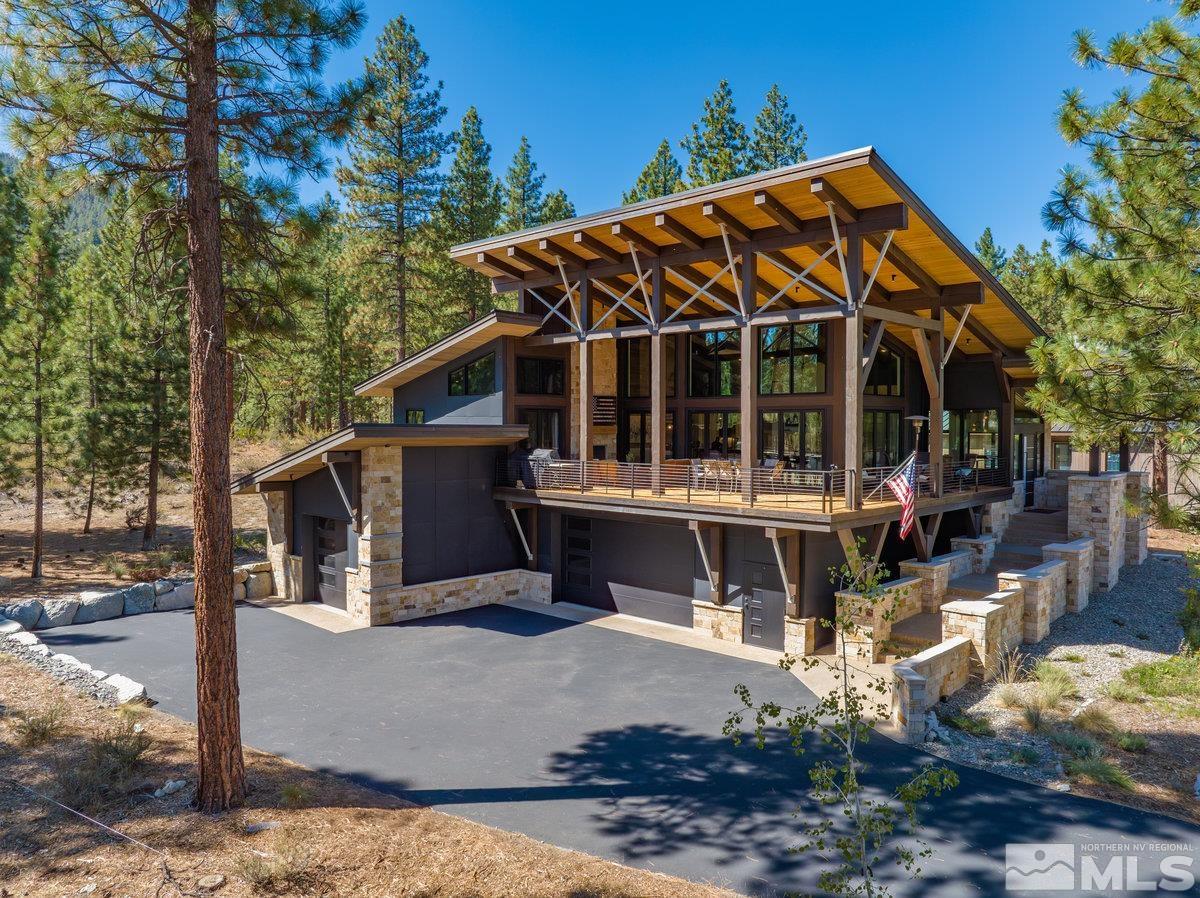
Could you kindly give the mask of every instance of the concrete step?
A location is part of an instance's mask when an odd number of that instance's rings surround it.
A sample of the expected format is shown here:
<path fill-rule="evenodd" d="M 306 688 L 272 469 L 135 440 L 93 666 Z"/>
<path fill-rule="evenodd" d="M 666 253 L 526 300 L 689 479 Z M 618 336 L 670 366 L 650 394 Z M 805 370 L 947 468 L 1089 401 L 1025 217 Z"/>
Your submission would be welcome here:
<path fill-rule="evenodd" d="M 985 597 L 999 590 L 998 577 L 993 573 L 964 575 L 949 582 L 946 595 L 947 601 L 961 598 L 966 599 L 977 599 Z"/>
<path fill-rule="evenodd" d="M 998 545 L 989 570 L 993 572 L 1000 572 L 1006 570 L 1024 570 L 1041 564 L 1043 560 L 1041 546 L 1029 545 L 1011 544 L 1006 541 Z"/>
<path fill-rule="evenodd" d="M 1046 533 L 1034 533 L 1023 531 L 1006 530 L 1004 534 L 1004 542 L 1011 546 L 1022 546 L 1039 548 L 1048 544 L 1066 541 L 1067 536 L 1066 531 Z"/>
<path fill-rule="evenodd" d="M 908 657 L 942 641 L 941 613 L 931 612 L 921 612 L 892 625 L 889 641 L 894 645 L 895 653 L 898 657 Z"/>

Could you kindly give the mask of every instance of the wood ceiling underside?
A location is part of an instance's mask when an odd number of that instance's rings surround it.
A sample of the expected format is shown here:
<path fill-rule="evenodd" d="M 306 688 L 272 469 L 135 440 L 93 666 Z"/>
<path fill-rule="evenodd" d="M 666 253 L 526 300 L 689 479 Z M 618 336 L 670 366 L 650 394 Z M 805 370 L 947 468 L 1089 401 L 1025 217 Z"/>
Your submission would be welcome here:
<path fill-rule="evenodd" d="M 780 232 L 788 222 L 812 222 L 829 216 L 824 199 L 833 194 L 851 210 L 868 210 L 900 203 L 900 197 L 883 178 L 867 164 L 817 178 L 801 177 L 792 181 L 724 197 L 715 203 L 693 202 L 673 205 L 668 212 L 649 212 L 572 230 L 569 223 L 540 237 L 489 245 L 484 252 L 459 252 L 454 258 L 494 279 L 501 289 L 519 279 L 552 279 L 558 282 L 536 289 L 551 305 L 564 297 L 558 259 L 572 284 L 578 279 L 580 266 L 630 261 L 630 242 L 636 248 L 644 273 L 649 271 L 654 256 L 711 244 L 721 236 L 720 221 L 726 221 L 736 254 L 740 230 L 744 235 Z M 949 286 L 979 283 L 979 277 L 925 220 L 909 208 L 907 228 L 895 232 L 893 242 L 880 268 L 868 302 L 887 308 L 899 293 L 908 298 Z M 807 277 L 837 296 L 846 293 L 836 254 L 816 262 L 829 243 L 794 246 L 759 256 L 757 306 L 762 307 L 792 279 L 776 262 L 800 272 L 817 262 Z M 995 346 L 1022 352 L 1035 334 L 991 289 L 983 289 L 984 302 L 973 307 L 956 351 L 969 355 L 990 352 Z M 725 257 L 670 268 L 665 272 L 667 317 L 696 292 L 687 279 L 702 285 L 726 266 Z M 830 305 L 831 301 L 806 285 L 795 284 L 771 305 L 772 310 Z M 730 311 L 703 295 L 692 302 L 676 320 L 730 315 Z M 735 281 L 726 270 L 709 289 L 732 307 L 737 307 Z M 873 234 L 864 241 L 864 281 L 875 266 L 884 234 Z M 600 321 L 614 301 L 592 282 L 592 322 Z M 638 281 L 635 273 L 605 277 L 601 281 L 620 296 Z M 604 320 L 604 328 L 644 323 L 624 308 L 619 308 Z M 636 288 L 626 300 L 643 315 L 648 315 L 641 290 Z M 957 325 L 956 306 L 946 306 L 947 340 Z M 889 324 L 888 330 L 911 346 L 913 338 L 907 328 Z M 931 313 L 911 308 L 911 298 L 906 311 L 926 317 Z M 841 227 L 850 218 L 839 216 Z M 535 302 L 533 310 L 547 311 Z"/>

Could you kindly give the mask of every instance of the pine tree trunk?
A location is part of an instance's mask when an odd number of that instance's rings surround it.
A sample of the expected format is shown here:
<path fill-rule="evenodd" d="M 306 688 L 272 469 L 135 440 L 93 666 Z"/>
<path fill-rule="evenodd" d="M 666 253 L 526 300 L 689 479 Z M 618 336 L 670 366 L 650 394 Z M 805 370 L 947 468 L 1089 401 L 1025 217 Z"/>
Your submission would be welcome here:
<path fill-rule="evenodd" d="M 1163 434 L 1159 433 L 1153 438 L 1152 457 L 1152 492 L 1165 497 L 1169 491 L 1167 442 Z"/>
<path fill-rule="evenodd" d="M 198 765 L 197 805 L 200 811 L 214 813 L 243 805 L 245 795 L 244 761 L 241 749 L 235 611 L 232 588 L 232 511 L 229 491 L 231 415 L 228 400 L 230 370 L 221 275 L 219 153 L 216 118 L 217 79 L 215 30 L 216 0 L 188 0 L 188 38 L 187 125 L 185 137 L 188 234 L 188 269 L 191 462 L 193 482 L 196 596 L 195 609 L 197 684 Z"/>
<path fill-rule="evenodd" d="M 143 531 L 142 550 L 152 549 L 156 544 L 157 516 L 157 506 L 160 466 L 161 421 L 162 409 L 161 386 L 161 372 L 156 368 L 154 378 L 154 392 L 151 407 L 151 434 L 148 470 L 146 519 Z"/>
<path fill-rule="evenodd" d="M 96 485 L 96 466 L 93 460 L 90 466 L 90 476 L 89 489 L 86 507 L 85 516 L 82 532 L 85 535 L 89 534 L 94 506 Z"/>
<path fill-rule="evenodd" d="M 406 356 L 407 309 L 406 282 L 405 233 L 403 192 L 405 185 L 402 177 L 397 186 L 400 199 L 396 204 L 396 278 L 397 300 L 397 361 L 402 361 Z M 398 136 L 399 155 L 403 156 L 403 129 Z"/>
<path fill-rule="evenodd" d="M 42 565 L 43 548 L 45 475 L 44 468 L 43 417 L 41 346 L 34 346 L 34 454 L 35 500 L 31 572 L 31 579 L 39 579 L 43 576 Z"/>

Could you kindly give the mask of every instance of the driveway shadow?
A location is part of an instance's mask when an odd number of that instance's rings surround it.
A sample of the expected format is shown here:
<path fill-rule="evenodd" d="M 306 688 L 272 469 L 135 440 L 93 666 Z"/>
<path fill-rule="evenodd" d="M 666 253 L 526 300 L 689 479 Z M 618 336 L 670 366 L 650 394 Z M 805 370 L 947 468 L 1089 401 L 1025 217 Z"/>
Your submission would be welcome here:
<path fill-rule="evenodd" d="M 541 636 L 579 626 L 578 622 L 507 606 L 489 605 L 425 618 L 398 622 L 388 626 L 407 629 L 428 628 L 458 628 L 481 629 L 512 635 L 527 637 Z"/>

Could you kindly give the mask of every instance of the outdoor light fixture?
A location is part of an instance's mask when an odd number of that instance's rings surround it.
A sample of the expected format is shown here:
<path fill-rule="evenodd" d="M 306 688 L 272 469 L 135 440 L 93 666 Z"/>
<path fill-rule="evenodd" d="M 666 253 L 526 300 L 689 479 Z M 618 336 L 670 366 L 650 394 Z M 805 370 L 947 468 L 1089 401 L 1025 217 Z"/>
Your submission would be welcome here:
<path fill-rule="evenodd" d="M 920 439 L 920 435 L 923 425 L 929 422 L 929 417 L 922 415 L 907 416 L 905 420 L 911 422 L 915 432 L 914 445 L 914 450 L 919 452 Z"/>

